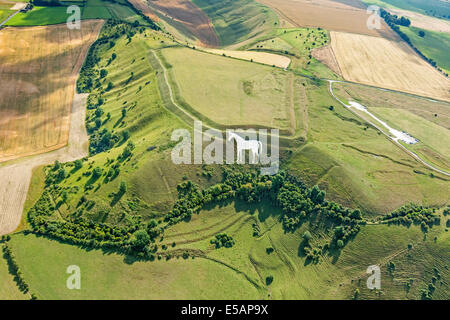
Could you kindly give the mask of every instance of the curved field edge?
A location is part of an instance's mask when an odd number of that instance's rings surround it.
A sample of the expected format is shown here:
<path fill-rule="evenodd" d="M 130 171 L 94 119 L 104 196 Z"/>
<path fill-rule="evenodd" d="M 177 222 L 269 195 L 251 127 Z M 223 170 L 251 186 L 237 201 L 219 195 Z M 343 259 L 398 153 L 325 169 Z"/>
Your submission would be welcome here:
<path fill-rule="evenodd" d="M 261 293 L 240 274 L 227 267 L 211 261 L 200 258 L 190 258 L 185 260 L 180 257 L 167 261 L 142 262 L 132 261 L 124 261 L 123 256 L 105 253 L 99 250 L 87 251 L 77 247 L 33 235 L 16 234 L 10 242 L 17 259 L 23 270 L 24 276 L 40 299 L 215 299 L 261 299 Z M 80 290 L 69 290 L 66 285 L 68 275 L 65 270 L 72 265 L 77 265 L 81 268 L 82 281 Z"/>

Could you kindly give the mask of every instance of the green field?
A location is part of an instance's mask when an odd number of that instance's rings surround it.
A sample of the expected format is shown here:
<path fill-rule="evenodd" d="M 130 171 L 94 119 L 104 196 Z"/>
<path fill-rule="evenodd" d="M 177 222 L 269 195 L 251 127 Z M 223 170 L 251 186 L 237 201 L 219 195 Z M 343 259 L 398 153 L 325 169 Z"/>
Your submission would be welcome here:
<path fill-rule="evenodd" d="M 100 0 L 86 0 L 88 1 L 81 6 L 81 19 L 117 19 L 132 23 L 137 21 L 142 25 L 149 25 L 146 21 L 129 7 L 125 5 L 122 1 L 112 2 Z M 5 25 L 12 26 L 24 26 L 47 25 L 65 23 L 71 14 L 68 14 L 66 5 L 59 7 L 34 7 L 32 10 L 25 13 L 19 13 Z"/>
<path fill-rule="evenodd" d="M 179 96 L 197 112 L 220 125 L 266 126 L 289 130 L 290 125 L 289 121 L 290 109 L 295 108 L 291 103 L 293 92 L 293 82 L 285 72 L 275 68 L 201 52 L 184 48 L 163 49 L 162 54 L 171 68 L 170 71 L 173 76 L 173 82 L 179 90 Z"/>
<path fill-rule="evenodd" d="M 0 8 L 0 22 L 2 22 L 11 15 L 14 11 L 6 9 Z"/>
<path fill-rule="evenodd" d="M 79 162 L 59 163 L 35 169 L 25 208 L 29 213 L 29 225 L 23 220 L 20 230 L 33 229 L 33 233 L 16 233 L 8 243 L 32 292 L 42 299 L 351 299 L 358 288 L 358 299 L 421 299 L 421 291 L 433 283 L 433 299 L 448 299 L 449 253 L 448 217 L 443 215 L 443 206 L 448 205 L 448 180 L 423 167 L 373 128 L 340 104 L 329 94 L 327 82 L 302 77 L 293 72 L 180 47 L 165 33 L 109 21 L 104 26 L 97 42 L 91 48 L 77 84 L 78 91 L 88 93 L 86 124 L 90 140 L 90 156 Z M 169 74 L 169 84 L 178 103 L 188 112 L 212 122 L 230 126 L 259 125 L 293 129 L 293 136 L 282 141 L 281 168 L 306 183 L 298 196 L 310 210 L 291 230 L 286 227 L 287 207 L 281 207 L 275 180 L 256 180 L 255 172 L 246 166 L 174 165 L 171 160 L 173 130 L 193 126 L 170 101 L 170 91 L 165 81 L 165 67 Z M 448 105 L 350 84 L 336 84 L 335 93 L 342 99 L 359 101 L 394 125 L 423 137 L 423 144 L 448 158 L 448 144 L 436 144 L 436 135 L 445 143 L 448 135 Z M 433 206 L 434 220 L 408 226 L 382 224 L 378 218 L 410 202 Z M 274 47 L 283 43 L 303 58 L 308 51 L 309 42 L 298 38 L 298 29 L 292 32 L 279 31 Z M 21 298 L 4 259 L 0 261 L 0 299 Z M 164 228 L 145 249 L 155 249 L 143 260 L 129 254 L 136 243 L 138 232 L 154 231 Z M 367 266 L 378 264 L 382 272 L 382 290 L 373 292 L 366 288 Z M 355 222 L 359 230 L 341 246 L 333 244 L 336 227 Z M 68 290 L 66 268 L 74 264 L 81 268 L 81 290 Z M 216 247 L 211 241 L 223 232 L 234 240 L 232 248 Z M 201 200 L 211 186 L 229 196 L 226 200 Z M 307 258 L 304 247 L 306 230 L 310 233 L 309 245 L 318 250 L 316 262 Z M 347 215 L 339 220 L 326 210 L 331 200 L 349 208 L 336 210 Z M 324 190 L 326 202 L 312 202 L 314 184 Z M 243 195 L 250 186 L 254 190 L 271 186 L 261 198 Z M 303 185 L 293 179 L 281 181 L 279 188 Z M 326 40 L 326 32 L 312 28 L 310 36 Z M 361 209 L 361 219 L 350 220 L 357 208 Z M 64 238 L 66 243 L 38 233 Z M 237 183 L 236 190 L 226 189 L 232 182 Z M 190 200 L 195 205 L 183 212 Z M 388 270 L 389 263 L 395 263 L 395 270 Z M 84 245 L 73 245 L 77 239 Z"/>
<path fill-rule="evenodd" d="M 224 0 L 220 1 L 210 0 L 193 0 L 194 4 L 204 11 L 208 15 L 212 22 L 215 30 L 218 34 L 221 46 L 227 46 L 245 41 L 265 34 L 272 31 L 278 21 L 277 15 L 265 6 L 253 0 Z"/>
<path fill-rule="evenodd" d="M 450 34 L 442 32 L 438 32 L 427 30 L 422 29 L 414 27 L 400 27 L 401 31 L 405 33 L 410 39 L 414 46 L 416 46 L 426 57 L 431 59 L 436 62 L 438 67 L 442 68 L 446 73 L 450 73 L 450 57 L 448 53 L 450 49 Z M 419 37 L 419 31 L 425 32 L 425 37 Z"/>
<path fill-rule="evenodd" d="M 66 11 L 68 9 L 65 7 L 41 7 L 36 6 L 32 10 L 25 13 L 19 13 L 6 23 L 7 26 L 27 26 L 46 25 L 57 24 L 66 22 L 69 16 Z"/>
<path fill-rule="evenodd" d="M 168 261 L 139 262 L 113 254 L 104 253 L 98 250 L 86 251 L 77 247 L 30 235 L 26 236 L 19 234 L 13 237 L 11 244 L 19 264 L 23 266 L 23 274 L 28 282 L 40 299 L 190 299 L 259 299 L 260 295 L 257 289 L 246 281 L 244 277 L 231 269 L 214 262 L 200 258 L 185 260 L 181 258 Z M 66 284 L 68 276 L 66 270 L 69 265 L 76 265 L 81 268 L 81 290 L 68 290 Z"/>
<path fill-rule="evenodd" d="M 25 294 L 20 291 L 19 290 L 15 282 L 13 276 L 9 272 L 7 261 L 3 257 L 3 251 L 0 258 L 0 300 L 18 300 L 29 299 L 29 297 Z"/>
<path fill-rule="evenodd" d="M 419 289 L 425 288 L 433 276 L 433 267 L 441 273 L 441 282 L 436 284 L 433 299 L 448 299 L 448 254 L 449 237 L 442 227 L 434 227 L 425 238 L 419 227 L 409 227 L 378 225 L 367 226 L 341 251 L 322 255 L 319 263 L 309 263 L 301 252 L 301 237 L 304 231 L 309 230 L 313 233 L 312 243 L 319 244 L 328 238 L 328 231 L 313 221 L 306 222 L 293 233 L 285 233 L 277 219 L 279 213 L 278 209 L 264 203 L 254 205 L 238 202 L 208 208 L 193 216 L 190 222 L 179 224 L 167 231 L 164 241 L 157 244 L 167 244 L 169 248 L 166 253 L 190 251 L 200 253 L 198 257 L 163 259 L 150 262 L 139 262 L 130 257 L 94 250 L 87 251 L 77 247 L 33 235 L 15 234 L 10 244 L 26 280 L 40 299 L 276 299 L 350 299 L 355 288 L 359 288 L 362 299 L 419 299 Z M 366 268 L 374 264 L 380 265 L 382 272 L 382 289 L 380 293 L 369 291 L 365 285 L 367 277 Z M 81 290 L 67 290 L 66 285 L 68 265 L 78 265 L 81 270 Z M 231 248 L 216 249 L 208 242 L 216 233 L 225 231 L 234 238 L 236 244 Z M 395 262 L 395 272 L 387 272 L 387 262 Z M 414 279 L 409 292 L 405 288 L 405 282 Z M 265 279 L 270 276 L 275 280 L 269 285 L 265 284 Z M 259 236 L 252 236 L 256 224 L 259 231 Z M 268 253 L 266 248 L 272 248 L 274 252 Z M 176 241 L 176 248 L 170 247 Z M 414 247 L 408 251 L 408 244 Z"/>
<path fill-rule="evenodd" d="M 368 107 L 370 111 L 386 122 L 392 127 L 402 131 L 406 131 L 419 140 L 419 143 L 412 145 L 406 145 L 407 148 L 418 154 L 424 159 L 434 165 L 444 170 L 449 170 L 449 163 L 448 134 L 450 127 L 450 111 L 447 103 L 441 102 L 435 102 L 430 104 L 428 100 L 419 98 L 411 97 L 403 94 L 390 92 L 377 92 L 377 90 L 349 84 L 336 84 L 335 87 L 340 96 L 348 100 L 350 99 L 355 100 Z"/>
<path fill-rule="evenodd" d="M 340 77 L 312 56 L 312 50 L 329 45 L 330 42 L 329 33 L 325 30 L 318 28 L 292 28 L 290 29 L 277 29 L 275 35 L 266 36 L 243 47 L 241 49 L 271 52 L 278 54 L 287 55 L 292 61 L 288 68 L 306 75 L 320 78 L 339 79 Z"/>
<path fill-rule="evenodd" d="M 387 122 L 395 128 L 399 128 L 409 133 L 418 139 L 419 143 L 407 147 L 412 150 L 431 162 L 445 170 L 450 171 L 450 142 L 449 130 L 427 121 L 422 118 L 404 110 L 398 110 L 387 108 L 374 108 L 369 110 L 377 115 L 382 119 L 386 119 Z"/>

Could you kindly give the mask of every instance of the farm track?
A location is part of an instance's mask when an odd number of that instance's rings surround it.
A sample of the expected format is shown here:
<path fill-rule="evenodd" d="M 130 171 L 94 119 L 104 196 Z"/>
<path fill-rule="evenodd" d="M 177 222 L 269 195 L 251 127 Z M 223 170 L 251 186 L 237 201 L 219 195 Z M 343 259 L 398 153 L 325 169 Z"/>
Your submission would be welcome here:
<path fill-rule="evenodd" d="M 33 168 L 53 163 L 56 160 L 63 162 L 73 161 L 88 156 L 88 138 L 84 125 L 86 111 L 85 104 L 87 98 L 87 94 L 75 94 L 72 111 L 69 137 L 69 141 L 67 146 L 59 150 L 40 155 L 33 156 L 22 160 L 17 160 L 13 163 L 0 166 L 0 175 L 1 179 L 0 188 L 0 235 L 8 234 L 14 231 L 20 223 L 28 191 L 30 185 Z"/>
<path fill-rule="evenodd" d="M 358 113 L 354 112 L 352 108 L 348 106 L 337 97 L 334 93 L 332 86 L 333 82 L 341 82 L 343 81 L 328 80 L 329 84 L 329 91 L 333 98 L 341 104 L 359 118 L 368 123 L 379 131 L 388 138 L 388 140 L 392 142 L 397 146 L 403 151 L 409 155 L 415 160 L 420 163 L 424 165 L 428 168 L 434 171 L 450 177 L 450 173 L 444 171 L 439 169 L 428 163 L 422 159 L 415 153 L 406 148 L 402 144 L 395 140 L 391 137 L 383 130 L 378 126 L 372 122 L 364 119 Z"/>

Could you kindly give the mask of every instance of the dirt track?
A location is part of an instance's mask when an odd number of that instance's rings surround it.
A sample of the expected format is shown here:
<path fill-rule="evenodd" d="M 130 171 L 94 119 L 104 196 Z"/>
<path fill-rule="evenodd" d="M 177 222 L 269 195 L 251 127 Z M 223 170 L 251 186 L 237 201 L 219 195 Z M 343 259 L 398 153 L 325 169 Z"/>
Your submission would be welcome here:
<path fill-rule="evenodd" d="M 69 141 L 67 146 L 59 150 L 21 160 L 17 160 L 13 163 L 4 165 L 0 167 L 0 235 L 7 234 L 13 232 L 20 223 L 23 209 L 31 179 L 33 168 L 43 165 L 51 164 L 56 160 L 63 162 L 71 161 L 82 158 L 88 155 L 88 137 L 84 126 L 86 94 L 75 94 L 70 125 Z"/>

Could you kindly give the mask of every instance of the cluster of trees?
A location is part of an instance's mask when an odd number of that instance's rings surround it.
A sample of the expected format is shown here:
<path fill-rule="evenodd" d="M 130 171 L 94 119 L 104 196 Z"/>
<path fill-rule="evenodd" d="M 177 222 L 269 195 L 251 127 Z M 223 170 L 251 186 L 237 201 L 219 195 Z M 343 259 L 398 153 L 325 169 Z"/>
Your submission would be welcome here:
<path fill-rule="evenodd" d="M 393 15 L 391 14 L 387 11 L 383 9 L 380 9 L 380 13 L 381 17 L 385 20 L 388 25 L 399 25 L 403 26 L 408 27 L 412 24 L 411 23 L 410 19 L 403 16 L 399 17 L 397 15 Z"/>
<path fill-rule="evenodd" d="M 62 6 L 61 2 L 58 0 L 32 0 L 29 2 L 35 6 L 44 6 L 51 7 Z"/>
<path fill-rule="evenodd" d="M 424 288 L 420 290 L 421 299 L 424 300 L 432 300 L 434 291 L 435 291 L 437 282 L 440 280 L 441 280 L 441 275 L 439 271 L 435 266 L 433 269 L 434 275 L 431 279 L 431 280 L 428 284 L 427 288 Z"/>
<path fill-rule="evenodd" d="M 221 234 L 217 234 L 214 239 L 211 240 L 210 243 L 215 245 L 216 249 L 223 247 L 227 248 L 231 248 L 235 243 L 234 239 L 230 236 L 225 233 L 219 233 Z"/>
<path fill-rule="evenodd" d="M 92 45 L 89 50 L 84 63 L 80 71 L 80 75 L 77 81 L 77 89 L 78 93 L 90 93 L 94 87 L 94 79 L 100 78 L 100 72 L 97 68 L 97 66 L 100 61 L 99 55 L 102 50 L 110 48 L 112 43 L 114 44 L 117 39 L 124 35 L 131 38 L 136 34 L 136 27 L 131 23 L 110 19 L 104 24 L 99 37 Z M 159 27 L 154 24 L 149 18 L 144 16 L 139 12 L 144 17 L 144 19 L 150 21 L 150 27 L 155 30 L 159 30 Z M 111 61 L 116 58 L 114 57 Z"/>
<path fill-rule="evenodd" d="M 273 176 L 261 176 L 257 170 L 242 169 L 225 167 L 223 173 L 223 182 L 202 190 L 192 181 L 184 181 L 177 186 L 178 198 L 172 209 L 164 218 L 164 225 L 152 220 L 146 224 L 139 222 L 127 227 L 110 226 L 106 224 L 90 222 L 82 218 L 76 218 L 77 214 L 72 215 L 71 221 L 59 221 L 51 217 L 55 209 L 50 196 L 51 188 L 47 188 L 39 200 L 29 212 L 29 222 L 36 233 L 43 234 L 79 245 L 94 247 L 112 248 L 118 251 L 147 259 L 154 259 L 157 248 L 155 242 L 156 238 L 162 236 L 165 229 L 181 221 L 189 219 L 191 215 L 200 211 L 206 204 L 236 198 L 249 202 L 268 201 L 280 208 L 282 213 L 280 218 L 286 231 L 292 231 L 299 227 L 305 219 L 313 219 L 318 223 L 323 222 L 327 229 L 332 228 L 332 234 L 330 242 L 316 248 L 312 247 L 310 243 L 311 236 L 309 232 L 304 234 L 305 252 L 308 258 L 317 261 L 321 253 L 332 247 L 339 249 L 344 247 L 346 243 L 360 231 L 361 226 L 366 223 L 358 209 L 352 210 L 330 201 L 325 200 L 325 192 L 316 186 L 309 188 L 296 177 L 282 171 Z M 417 223 L 427 227 L 438 221 L 432 209 L 414 205 L 407 205 L 381 218 L 381 222 L 406 224 Z M 218 234 L 212 243 L 219 247 L 223 246 L 228 247 L 234 243 L 233 239 L 225 234 Z M 130 141 L 117 160 L 121 161 L 131 156 L 134 146 Z M 56 162 L 51 170 L 54 174 L 63 168 Z M 119 192 L 125 193 L 127 188 L 126 183 L 121 183 Z M 111 169 L 111 177 L 115 174 L 115 169 Z"/>
<path fill-rule="evenodd" d="M 28 219 L 34 231 L 39 234 L 44 234 L 75 244 L 96 247 L 103 244 L 107 244 L 112 247 L 116 247 L 122 243 L 130 239 L 132 233 L 134 232 L 133 227 L 126 228 L 88 221 L 83 218 L 76 218 L 72 221 L 65 221 L 55 220 L 51 218 L 55 208 L 52 203 L 49 190 L 45 190 L 42 196 L 28 213 Z"/>
<path fill-rule="evenodd" d="M 29 286 L 26 282 L 23 277 L 23 275 L 18 265 L 14 255 L 8 245 L 7 241 L 3 240 L 4 241 L 3 246 L 3 254 L 8 263 L 9 268 L 14 277 L 14 281 L 18 284 L 17 285 L 22 292 L 27 293 L 29 292 Z M 35 294 L 31 296 L 35 297 Z"/>
<path fill-rule="evenodd" d="M 425 233 L 435 224 L 441 223 L 439 217 L 434 214 L 434 209 L 424 207 L 420 205 L 413 204 L 409 204 L 401 207 L 393 212 L 381 217 L 381 221 L 385 222 L 389 224 L 399 224 L 409 226 L 412 224 L 420 225 Z"/>
<path fill-rule="evenodd" d="M 114 147 L 114 145 L 120 141 L 120 137 L 117 134 L 113 133 L 106 128 L 93 132 L 89 137 L 89 149 L 90 155 L 94 155 L 103 152 L 107 151 Z"/>
<path fill-rule="evenodd" d="M 388 12 L 386 10 L 380 9 L 380 15 L 393 30 L 406 42 L 407 42 L 414 51 L 431 65 L 436 68 L 446 76 L 448 77 L 448 74 L 442 71 L 442 69 L 438 67 L 436 62 L 432 59 L 425 56 L 412 42 L 408 35 L 400 30 L 399 25 L 402 26 L 409 27 L 411 23 L 409 19 L 402 16 L 399 19 L 397 15 L 392 15 Z M 425 32 L 424 34 L 418 33 L 421 37 L 425 36 Z"/>

